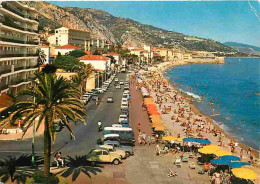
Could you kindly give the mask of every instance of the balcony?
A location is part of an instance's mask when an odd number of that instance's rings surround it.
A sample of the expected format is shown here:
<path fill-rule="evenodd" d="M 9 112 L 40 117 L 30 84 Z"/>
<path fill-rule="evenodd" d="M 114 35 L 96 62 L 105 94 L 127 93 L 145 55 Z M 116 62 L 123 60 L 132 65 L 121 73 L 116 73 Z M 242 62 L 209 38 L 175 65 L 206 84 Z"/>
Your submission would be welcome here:
<path fill-rule="evenodd" d="M 0 75 L 4 74 L 9 73 L 11 72 L 11 68 L 6 69 L 0 70 Z"/>
<path fill-rule="evenodd" d="M 26 15 L 21 12 L 21 11 L 14 7 L 13 7 L 6 3 L 2 3 L 2 7 L 5 8 L 5 9 L 10 11 L 24 18 L 26 18 Z"/>
<path fill-rule="evenodd" d="M 35 53 L 24 53 L 20 51 L 1 51 L 0 54 L 0 58 L 15 57 L 32 57 L 39 56 Z"/>
<path fill-rule="evenodd" d="M 0 87 L 0 91 L 2 91 L 8 89 L 8 85 L 2 85 L 1 83 Z"/>
<path fill-rule="evenodd" d="M 3 25 L 18 29 L 23 31 L 27 31 L 36 33 L 40 33 L 38 32 L 40 31 L 36 30 L 29 28 L 25 28 L 20 25 L 14 22 L 17 22 L 9 18 L 5 17 L 4 20 L 3 22 L 2 20 L 2 23 Z"/>
<path fill-rule="evenodd" d="M 0 37 L 0 40 L 3 41 L 15 43 L 28 44 L 34 45 L 38 45 L 40 43 L 33 41 L 25 41 L 18 39 L 13 39 L 4 37 Z"/>

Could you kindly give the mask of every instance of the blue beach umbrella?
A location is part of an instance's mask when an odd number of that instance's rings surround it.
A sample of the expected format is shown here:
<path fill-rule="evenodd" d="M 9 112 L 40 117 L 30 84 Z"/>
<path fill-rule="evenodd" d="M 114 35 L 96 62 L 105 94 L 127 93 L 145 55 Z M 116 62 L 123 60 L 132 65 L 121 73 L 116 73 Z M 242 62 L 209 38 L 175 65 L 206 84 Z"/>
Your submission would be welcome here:
<path fill-rule="evenodd" d="M 230 161 L 226 160 L 218 159 L 214 159 L 210 161 L 212 163 L 210 164 L 219 165 L 229 165 L 230 163 Z"/>
<path fill-rule="evenodd" d="M 189 138 L 184 138 L 183 141 L 186 142 L 196 142 L 196 138 L 188 137 Z"/>
<path fill-rule="evenodd" d="M 211 144 L 211 141 L 207 139 L 197 139 L 196 142 L 203 144 Z"/>
<path fill-rule="evenodd" d="M 226 156 L 221 156 L 220 159 L 222 160 L 235 161 L 240 161 L 240 158 L 236 156 L 230 155 L 224 155 Z"/>
<path fill-rule="evenodd" d="M 239 168 L 245 165 L 252 165 L 250 163 L 246 162 L 230 162 L 229 166 L 232 168 Z"/>

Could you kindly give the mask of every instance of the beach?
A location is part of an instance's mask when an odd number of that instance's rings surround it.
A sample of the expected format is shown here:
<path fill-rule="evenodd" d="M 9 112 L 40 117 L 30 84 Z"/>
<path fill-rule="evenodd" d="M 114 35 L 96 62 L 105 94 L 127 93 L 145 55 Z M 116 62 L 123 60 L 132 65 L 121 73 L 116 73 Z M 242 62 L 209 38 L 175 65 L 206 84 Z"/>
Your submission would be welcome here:
<path fill-rule="evenodd" d="M 201 136 L 202 138 L 206 138 L 210 140 L 212 144 L 217 145 L 221 145 L 225 151 L 233 151 L 233 155 L 240 156 L 242 153 L 242 160 L 247 162 L 250 161 L 249 155 L 247 153 L 250 148 L 246 145 L 241 143 L 228 134 L 216 124 L 213 122 L 212 118 L 201 113 L 199 109 L 194 105 L 191 97 L 185 94 L 180 91 L 165 77 L 164 72 L 168 69 L 175 66 L 187 64 L 186 62 L 182 61 L 178 61 L 173 63 L 163 63 L 158 65 L 157 68 L 152 70 L 153 74 L 153 78 L 144 78 L 146 85 L 150 92 L 151 96 L 156 104 L 158 109 L 161 114 L 161 117 L 166 126 L 166 133 L 174 136 L 187 137 L 190 135 L 186 133 L 187 128 L 191 129 L 190 132 L 194 132 L 192 136 Z M 255 150 L 251 148 L 254 155 L 254 163 L 253 165 L 257 172 L 260 173 L 259 166 L 259 151 Z M 155 81 L 160 81 L 160 86 L 155 85 Z M 181 112 L 182 116 L 181 117 L 179 111 L 184 108 L 185 110 Z M 158 96 L 161 100 L 160 105 L 158 102 Z M 231 148 L 231 144 L 235 145 L 232 149 Z M 241 148 L 243 150 L 241 153 Z M 175 100 L 172 98 L 175 97 Z"/>

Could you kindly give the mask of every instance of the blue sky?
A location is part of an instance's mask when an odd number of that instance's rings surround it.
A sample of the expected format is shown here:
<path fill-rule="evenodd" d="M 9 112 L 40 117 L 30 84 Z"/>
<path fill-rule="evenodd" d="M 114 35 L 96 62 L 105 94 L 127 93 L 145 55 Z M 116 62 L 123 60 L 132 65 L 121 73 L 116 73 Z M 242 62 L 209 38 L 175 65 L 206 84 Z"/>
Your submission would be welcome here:
<path fill-rule="evenodd" d="M 130 18 L 142 23 L 151 25 L 174 31 L 180 32 L 185 34 L 197 36 L 205 38 L 210 38 L 221 42 L 232 41 L 260 46 L 260 20 L 252 10 L 248 2 L 249 1 L 203 1 L 195 1 L 190 2 L 184 1 L 171 2 L 167 1 L 131 1 L 123 1 L 101 2 L 93 1 L 89 2 L 83 1 L 51 1 L 50 3 L 63 7 L 68 6 L 72 7 L 93 8 L 103 10 L 115 16 Z M 256 13 L 260 15 L 260 1 L 250 1 Z"/>

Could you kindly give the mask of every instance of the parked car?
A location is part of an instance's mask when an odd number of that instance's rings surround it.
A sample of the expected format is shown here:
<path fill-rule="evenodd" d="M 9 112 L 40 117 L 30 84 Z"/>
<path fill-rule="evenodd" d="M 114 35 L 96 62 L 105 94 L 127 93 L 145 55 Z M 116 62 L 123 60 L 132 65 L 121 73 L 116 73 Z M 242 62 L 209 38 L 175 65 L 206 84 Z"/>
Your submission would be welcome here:
<path fill-rule="evenodd" d="M 104 93 L 104 90 L 101 88 L 96 88 L 99 92 L 100 93 Z"/>
<path fill-rule="evenodd" d="M 114 101 L 112 97 L 108 97 L 107 99 L 107 103 L 113 103 Z"/>
<path fill-rule="evenodd" d="M 128 109 L 128 103 L 121 103 L 121 109 Z"/>
<path fill-rule="evenodd" d="M 86 98 L 83 98 L 83 96 L 80 100 L 84 105 L 88 103 L 87 102 Z"/>
<path fill-rule="evenodd" d="M 128 96 L 130 92 L 129 91 L 129 90 L 124 90 L 123 95 L 128 94 Z"/>
<path fill-rule="evenodd" d="M 119 81 L 118 78 L 115 78 L 115 82 L 118 82 Z"/>
<path fill-rule="evenodd" d="M 120 139 L 119 134 L 106 134 L 105 136 L 104 134 L 102 138 L 101 136 L 101 138 L 97 140 L 97 144 L 103 144 L 104 141 L 109 141 L 107 140 L 114 141 L 120 141 Z"/>
<path fill-rule="evenodd" d="M 127 115 L 125 116 L 129 117 L 129 110 L 127 109 L 121 109 L 121 114 L 123 115 Z"/>
<path fill-rule="evenodd" d="M 119 117 L 118 123 L 119 121 L 119 123 L 123 120 L 128 120 L 128 116 L 124 114 L 121 114 Z"/>
<path fill-rule="evenodd" d="M 128 104 L 128 98 L 122 98 L 121 103 L 125 103 Z"/>
<path fill-rule="evenodd" d="M 96 100 L 98 98 L 98 94 L 94 94 L 92 98 L 92 100 Z"/>
<path fill-rule="evenodd" d="M 116 85 L 116 89 L 121 89 L 121 86 L 120 85 Z"/>
<path fill-rule="evenodd" d="M 124 81 L 121 80 L 119 84 L 122 85 L 124 85 Z"/>
<path fill-rule="evenodd" d="M 87 154 L 86 158 L 87 158 L 86 160 L 94 164 L 98 162 L 105 163 L 114 163 L 112 164 L 117 165 L 121 163 L 121 159 L 120 155 L 119 155 L 115 153 L 110 153 L 108 150 L 101 148 L 97 149 L 90 150 L 92 151 L 88 154 Z"/>
<path fill-rule="evenodd" d="M 98 149 L 100 148 L 108 150 L 110 153 L 115 153 L 119 155 L 120 155 L 121 159 L 124 158 L 128 157 L 127 156 L 125 151 L 119 148 L 115 149 L 113 145 L 96 145 L 95 148 Z"/>
<path fill-rule="evenodd" d="M 122 144 L 118 141 L 104 141 L 104 145 L 110 145 L 115 146 L 113 147 L 117 149 L 118 148 L 125 151 L 127 157 L 131 156 L 129 155 L 134 155 L 133 148 L 134 147 L 130 146 L 120 145 Z"/>

